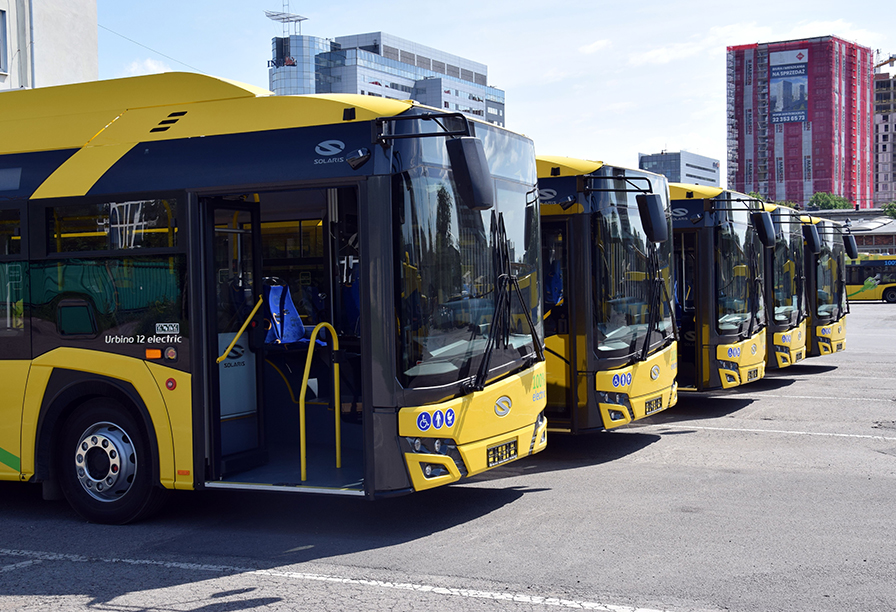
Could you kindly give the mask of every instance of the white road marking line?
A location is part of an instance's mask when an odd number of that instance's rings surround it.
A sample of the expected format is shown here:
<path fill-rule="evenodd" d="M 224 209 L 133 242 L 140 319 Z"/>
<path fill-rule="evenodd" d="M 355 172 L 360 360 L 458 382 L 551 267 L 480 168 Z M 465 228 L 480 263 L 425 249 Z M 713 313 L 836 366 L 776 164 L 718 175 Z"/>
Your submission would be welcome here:
<path fill-rule="evenodd" d="M 26 567 L 37 564 L 42 563 L 42 560 L 38 559 L 32 559 L 30 560 L 10 565 L 0 567 L 0 573 L 8 572 L 17 570 Z"/>
<path fill-rule="evenodd" d="M 31 560 L 16 564 L 10 568 L 48 561 L 89 562 L 118 563 L 162 567 L 168 569 L 203 571 L 222 574 L 245 574 L 288 578 L 296 580 L 324 582 L 376 587 L 380 588 L 438 594 L 442 595 L 498 601 L 507 601 L 564 608 L 587 610 L 595 610 L 601 612 L 668 612 L 651 608 L 634 607 L 533 595 L 493 592 L 470 589 L 448 588 L 422 584 L 406 583 L 397 583 L 375 580 L 348 578 L 328 575 L 272 570 L 260 570 L 230 566 L 158 561 L 143 559 L 97 558 L 75 555 L 22 550 L 0 549 L 0 555 L 30 557 Z"/>
<path fill-rule="evenodd" d="M 733 393 L 725 395 L 712 395 L 713 398 L 744 398 L 753 399 L 770 398 L 793 399 L 802 399 L 832 401 L 858 401 L 885 402 L 896 403 L 893 399 L 883 398 L 849 397 L 815 396 L 785 395 L 770 394 L 763 392 L 747 392 L 745 393 Z"/>
<path fill-rule="evenodd" d="M 753 428 L 734 428 L 699 426 L 694 426 L 679 424 L 652 424 L 643 426 L 650 429 L 662 428 L 687 429 L 758 433 L 772 433 L 776 434 L 833 437 L 855 438 L 888 441 L 896 441 L 896 437 L 879 436 L 862 434 L 828 433 L 824 432 L 815 432 L 784 430 L 773 430 Z"/>

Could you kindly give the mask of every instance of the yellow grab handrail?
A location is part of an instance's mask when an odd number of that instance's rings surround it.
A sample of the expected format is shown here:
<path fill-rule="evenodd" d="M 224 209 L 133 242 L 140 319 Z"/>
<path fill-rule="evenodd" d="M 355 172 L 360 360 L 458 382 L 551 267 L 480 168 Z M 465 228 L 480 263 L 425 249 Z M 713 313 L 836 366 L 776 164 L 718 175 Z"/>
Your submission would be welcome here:
<path fill-rule="evenodd" d="M 310 373 L 311 364 L 317 336 L 321 328 L 328 329 L 333 340 L 333 349 L 334 355 L 340 349 L 335 329 L 328 322 L 321 322 L 314 329 L 311 336 L 305 366 L 299 403 L 301 465 L 301 481 L 303 482 L 307 479 L 306 459 L 305 399 Z M 341 410 L 339 361 L 334 359 L 333 367 L 334 393 L 335 431 L 336 441 L 336 468 L 341 468 Z"/>
<path fill-rule="evenodd" d="M 216 363 L 219 364 L 226 358 L 244 332 L 248 325 L 263 303 L 263 297 L 259 295 L 258 301 L 232 341 L 223 354 L 216 359 Z"/>

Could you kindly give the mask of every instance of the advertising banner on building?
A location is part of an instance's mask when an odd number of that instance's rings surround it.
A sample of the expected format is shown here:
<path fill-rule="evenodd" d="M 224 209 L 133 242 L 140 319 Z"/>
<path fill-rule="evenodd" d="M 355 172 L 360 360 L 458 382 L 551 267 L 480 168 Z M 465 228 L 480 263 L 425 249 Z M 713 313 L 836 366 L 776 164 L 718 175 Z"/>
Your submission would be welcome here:
<path fill-rule="evenodd" d="M 770 102 L 772 123 L 804 122 L 808 120 L 808 49 L 803 49 L 789 51 L 775 52 L 769 53 L 770 77 Z"/>

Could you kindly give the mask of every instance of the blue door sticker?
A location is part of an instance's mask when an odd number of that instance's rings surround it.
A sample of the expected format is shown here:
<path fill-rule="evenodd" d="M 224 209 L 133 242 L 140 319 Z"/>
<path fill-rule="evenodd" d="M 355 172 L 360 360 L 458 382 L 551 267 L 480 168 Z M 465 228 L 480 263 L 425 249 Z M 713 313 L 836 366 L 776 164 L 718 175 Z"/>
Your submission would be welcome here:
<path fill-rule="evenodd" d="M 445 413 L 445 426 L 449 428 L 454 426 L 455 419 L 455 414 L 453 409 L 448 408 Z"/>
<path fill-rule="evenodd" d="M 431 418 L 429 413 L 424 412 L 419 414 L 417 418 L 417 426 L 420 431 L 426 431 L 430 428 L 431 424 Z"/>

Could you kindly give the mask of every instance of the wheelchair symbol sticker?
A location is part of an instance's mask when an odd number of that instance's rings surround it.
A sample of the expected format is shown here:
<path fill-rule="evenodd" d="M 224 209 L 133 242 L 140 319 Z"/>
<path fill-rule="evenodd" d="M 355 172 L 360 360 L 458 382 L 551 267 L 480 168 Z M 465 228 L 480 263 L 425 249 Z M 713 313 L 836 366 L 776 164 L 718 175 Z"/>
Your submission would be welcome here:
<path fill-rule="evenodd" d="M 420 431 L 427 431 L 430 427 L 432 423 L 429 413 L 424 412 L 419 414 L 417 418 L 417 426 Z"/>

